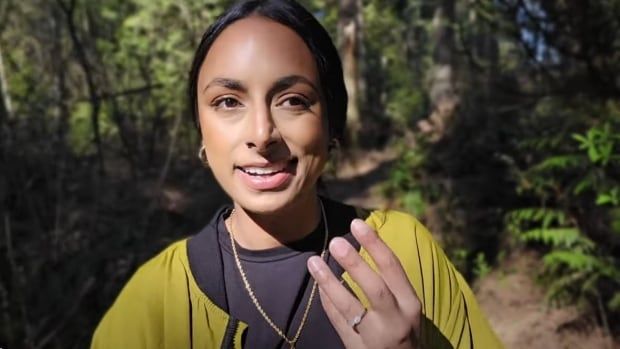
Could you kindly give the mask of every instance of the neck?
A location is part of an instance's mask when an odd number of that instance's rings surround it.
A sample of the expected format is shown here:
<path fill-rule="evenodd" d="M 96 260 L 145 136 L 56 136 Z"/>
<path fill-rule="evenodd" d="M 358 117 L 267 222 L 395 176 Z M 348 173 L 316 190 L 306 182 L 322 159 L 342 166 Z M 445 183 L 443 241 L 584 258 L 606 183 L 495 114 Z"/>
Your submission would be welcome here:
<path fill-rule="evenodd" d="M 321 210 L 318 196 L 315 194 L 296 202 L 277 212 L 266 214 L 259 214 L 246 211 L 235 202 L 235 212 L 231 222 L 235 240 L 238 244 L 244 248 L 252 250 L 258 250 L 276 247 L 302 239 L 313 231 L 321 220 Z"/>

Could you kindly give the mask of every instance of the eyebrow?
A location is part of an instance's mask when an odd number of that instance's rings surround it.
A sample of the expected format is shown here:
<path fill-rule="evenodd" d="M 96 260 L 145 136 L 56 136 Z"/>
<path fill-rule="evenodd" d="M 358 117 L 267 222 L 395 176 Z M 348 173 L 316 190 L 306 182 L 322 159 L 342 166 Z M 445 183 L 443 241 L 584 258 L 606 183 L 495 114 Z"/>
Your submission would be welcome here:
<path fill-rule="evenodd" d="M 247 88 L 238 80 L 225 78 L 214 78 L 212 81 L 207 84 L 203 90 L 204 93 L 208 88 L 209 88 L 213 86 L 219 86 L 230 89 L 242 92 L 247 92 Z"/>
<path fill-rule="evenodd" d="M 271 96 L 276 93 L 284 90 L 298 83 L 308 84 L 318 95 L 319 91 L 318 88 L 314 85 L 312 81 L 302 76 L 298 75 L 290 75 L 279 79 L 274 83 L 270 90 L 269 95 Z"/>
<path fill-rule="evenodd" d="M 280 78 L 276 81 L 269 90 L 268 95 L 269 100 L 273 95 L 286 89 L 298 83 L 308 84 L 317 94 L 319 94 L 319 90 L 311 80 L 299 75 L 291 75 Z M 240 80 L 224 78 L 215 78 L 207 84 L 203 90 L 203 92 L 209 88 L 215 86 L 220 86 L 225 88 L 242 92 L 247 92 L 247 89 Z"/>

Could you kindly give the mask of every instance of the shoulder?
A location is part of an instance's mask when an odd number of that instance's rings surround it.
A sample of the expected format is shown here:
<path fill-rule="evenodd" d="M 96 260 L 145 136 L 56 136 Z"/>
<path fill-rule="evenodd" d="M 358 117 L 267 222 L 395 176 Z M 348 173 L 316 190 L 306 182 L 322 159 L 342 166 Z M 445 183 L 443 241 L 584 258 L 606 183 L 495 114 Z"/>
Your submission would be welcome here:
<path fill-rule="evenodd" d="M 183 268 L 187 263 L 187 239 L 182 239 L 184 240 L 177 241 L 169 245 L 156 255 L 142 265 L 136 272 L 135 277 L 142 277 L 147 278 L 158 277 L 172 272 L 176 269 Z"/>
<path fill-rule="evenodd" d="M 435 273 L 435 268 L 445 266 L 447 259 L 441 248 L 435 241 L 430 233 L 422 223 L 412 215 L 403 212 L 392 210 L 375 210 L 370 212 L 366 220 L 369 225 L 374 228 L 379 236 L 390 248 L 400 261 L 408 275 L 410 276 L 417 289 L 421 289 L 428 288 L 428 283 L 424 283 L 424 275 Z"/>
<path fill-rule="evenodd" d="M 425 342 L 433 344 L 429 347 L 482 348 L 490 347 L 498 348 L 502 346 L 479 308 L 474 295 L 466 281 L 450 261 L 442 249 L 427 229 L 418 219 L 406 213 L 390 210 L 374 210 L 368 216 L 365 221 L 374 227 L 380 237 L 393 251 L 401 263 L 422 304 L 424 319 L 427 323 L 425 327 Z"/>
<path fill-rule="evenodd" d="M 139 267 L 125 286 L 115 303 L 123 300 L 121 296 L 139 295 L 149 297 L 147 298 L 156 297 L 161 292 L 161 288 L 153 287 L 158 285 L 160 286 L 171 281 L 172 278 L 181 277 L 185 274 L 185 266 L 187 263 L 187 256 L 186 251 L 187 239 L 173 243 Z"/>
<path fill-rule="evenodd" d="M 378 210 L 376 209 L 367 211 L 368 215 L 366 219 L 368 222 L 376 227 L 376 229 L 390 228 L 394 228 L 395 226 L 402 227 L 413 227 L 421 224 L 415 217 L 407 213 L 395 210 Z"/>
<path fill-rule="evenodd" d="M 416 217 L 404 212 L 393 210 L 373 210 L 368 212 L 366 222 L 374 228 L 382 239 L 391 247 L 399 250 L 406 247 L 413 248 L 413 247 L 425 249 L 438 247 L 430 232 Z M 411 244 L 412 240 L 415 243 Z"/>
<path fill-rule="evenodd" d="M 187 259 L 186 252 L 186 240 L 182 240 L 172 244 L 138 268 L 124 287 L 97 327 L 92 340 L 91 348 L 131 347 L 136 348 L 155 348 L 160 346 L 164 326 L 163 313 L 166 306 L 166 300 L 180 294 L 187 294 L 187 281 L 188 275 L 186 271 Z M 177 300 L 183 303 L 183 296 Z"/>
<path fill-rule="evenodd" d="M 181 278 L 186 278 L 187 255 L 186 250 L 187 240 L 185 239 L 171 244 L 155 256 L 139 267 L 125 286 L 116 302 L 122 301 L 121 296 L 128 298 L 134 296 L 146 297 L 144 299 L 159 298 L 164 289 L 162 286 L 175 282 L 174 280 Z"/>

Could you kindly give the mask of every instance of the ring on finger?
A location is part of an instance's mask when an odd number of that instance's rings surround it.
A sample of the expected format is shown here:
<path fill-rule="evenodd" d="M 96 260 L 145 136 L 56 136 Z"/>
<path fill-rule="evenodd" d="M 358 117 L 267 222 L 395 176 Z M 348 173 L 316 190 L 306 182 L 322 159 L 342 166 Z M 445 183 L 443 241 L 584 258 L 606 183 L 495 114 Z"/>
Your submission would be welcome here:
<path fill-rule="evenodd" d="M 362 312 L 358 315 L 356 316 L 352 319 L 348 321 L 348 325 L 351 326 L 356 333 L 359 333 L 357 329 L 357 327 L 361 322 L 363 318 L 367 313 L 367 309 L 365 307 Z"/>

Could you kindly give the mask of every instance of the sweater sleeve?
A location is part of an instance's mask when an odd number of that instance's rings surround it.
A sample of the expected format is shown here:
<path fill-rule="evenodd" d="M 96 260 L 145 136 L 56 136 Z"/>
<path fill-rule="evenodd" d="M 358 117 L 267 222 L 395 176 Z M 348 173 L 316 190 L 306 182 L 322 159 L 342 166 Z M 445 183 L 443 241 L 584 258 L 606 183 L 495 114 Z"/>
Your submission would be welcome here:
<path fill-rule="evenodd" d="M 186 285 L 178 280 L 172 279 L 168 275 L 183 275 L 183 273 L 173 269 L 179 268 L 173 257 L 178 252 L 181 242 L 172 245 L 140 267 L 130 279 L 100 322 L 94 333 L 91 344 L 91 349 L 134 348 L 132 349 L 162 348 L 169 347 L 166 342 L 172 341 L 180 347 L 189 348 L 183 335 L 185 331 L 180 331 L 169 328 L 170 326 L 184 328 L 183 324 L 187 321 L 187 316 L 181 315 L 189 313 L 189 308 Z M 171 313 L 166 308 L 164 299 L 172 296 L 179 295 L 185 294 L 185 297 L 177 297 L 175 306 L 178 310 Z M 170 334 L 179 334 L 178 338 L 170 338 Z"/>
<path fill-rule="evenodd" d="M 479 307 L 470 287 L 426 229 L 418 220 L 408 214 L 392 211 L 375 211 L 366 220 L 398 257 L 422 305 L 421 340 L 424 348 L 503 348 Z M 345 277 L 351 287 L 365 305 L 369 305 L 360 288 L 346 274 Z M 375 268 L 371 258 L 363 248 L 359 254 Z"/>

